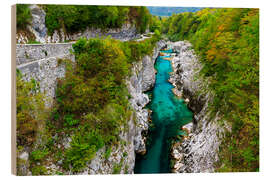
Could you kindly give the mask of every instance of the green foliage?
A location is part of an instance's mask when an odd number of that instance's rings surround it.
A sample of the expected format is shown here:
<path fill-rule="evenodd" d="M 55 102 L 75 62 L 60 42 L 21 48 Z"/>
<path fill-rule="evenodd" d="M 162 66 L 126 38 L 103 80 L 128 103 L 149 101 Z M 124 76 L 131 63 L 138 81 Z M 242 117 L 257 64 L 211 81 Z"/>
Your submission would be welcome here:
<path fill-rule="evenodd" d="M 92 113 L 87 114 L 84 118 L 84 122 L 88 124 L 92 128 L 100 129 L 99 130 L 100 134 L 101 133 L 105 143 L 109 145 L 111 145 L 117 143 L 119 139 L 118 136 L 121 130 L 121 126 L 126 123 L 126 121 L 130 115 L 129 111 L 125 110 L 125 108 L 121 105 L 117 104 L 113 104 L 111 103 L 98 112 L 94 114 Z"/>
<path fill-rule="evenodd" d="M 113 168 L 113 174 L 120 174 L 121 168 L 121 166 L 117 164 L 115 164 Z"/>
<path fill-rule="evenodd" d="M 144 33 L 148 27 L 150 20 L 151 16 L 147 8 L 142 6 L 140 7 L 131 7 L 132 11 L 131 10 L 131 14 L 133 12 L 134 13 L 135 17 L 136 25 L 137 29 L 139 33 Z M 135 14 L 133 11 L 137 12 Z"/>
<path fill-rule="evenodd" d="M 154 32 L 159 34 L 154 34 L 152 38 L 146 39 L 142 42 L 133 41 L 125 42 L 122 43 L 122 49 L 124 53 L 127 58 L 127 61 L 130 63 L 141 60 L 145 55 L 148 55 L 152 53 L 153 49 L 155 46 L 157 41 L 160 40 L 160 36 L 158 31 L 156 31 Z"/>
<path fill-rule="evenodd" d="M 162 27 L 161 23 L 162 23 L 160 18 L 156 16 L 151 16 L 151 18 L 149 26 L 149 30 L 152 32 L 154 32 L 156 30 L 161 31 L 161 25 Z"/>
<path fill-rule="evenodd" d="M 107 161 L 109 157 L 110 157 L 112 149 L 111 148 L 110 146 L 109 148 L 107 148 L 104 156 Z"/>
<path fill-rule="evenodd" d="M 41 161 L 47 154 L 48 156 L 48 150 L 47 149 L 43 150 L 38 150 L 40 149 L 33 151 L 32 151 L 30 156 L 31 160 L 36 161 Z"/>
<path fill-rule="evenodd" d="M 48 116 L 48 110 L 45 106 L 44 101 L 46 98 L 44 94 L 38 92 L 39 88 L 38 83 L 33 79 L 29 82 L 27 82 L 22 79 L 22 75 L 19 70 L 17 70 L 16 87 L 16 117 L 17 125 L 16 129 L 17 133 L 17 145 L 27 145 L 32 146 L 38 132 L 41 131 L 40 127 L 44 124 Z"/>
<path fill-rule="evenodd" d="M 164 22 L 168 28 L 163 28 L 162 31 L 168 34 L 170 40 L 181 40 L 188 39 L 193 43 L 195 51 L 200 55 L 201 62 L 204 64 L 201 74 L 206 77 L 211 77 L 210 88 L 214 91 L 215 95 L 212 105 L 213 113 L 218 111 L 224 115 L 224 119 L 227 119 L 232 125 L 232 133 L 228 134 L 221 152 L 221 155 L 225 165 L 220 171 L 256 171 L 259 167 L 259 9 L 207 9 L 207 8 L 195 13 L 184 13 L 172 16 Z"/>
<path fill-rule="evenodd" d="M 44 8 L 46 12 L 46 26 L 50 35 L 56 30 L 63 28 L 67 32 L 71 33 L 80 31 L 90 27 L 100 28 L 105 30 L 109 28 L 120 28 L 123 24 L 128 22 L 135 23 L 139 32 L 144 32 L 146 29 L 149 22 L 150 15 L 148 11 L 145 7 L 136 7 L 114 6 L 107 6 L 69 5 L 45 5 Z"/>
<path fill-rule="evenodd" d="M 36 176 L 37 175 L 47 175 L 48 173 L 46 167 L 39 165 L 40 166 L 35 166 L 32 168 L 31 169 L 32 175 Z"/>
<path fill-rule="evenodd" d="M 124 152 L 123 155 L 123 157 L 127 157 L 128 153 L 127 155 L 127 152 Z"/>
<path fill-rule="evenodd" d="M 65 79 L 59 81 L 56 95 L 59 107 L 59 114 L 68 113 L 76 115 L 75 116 L 79 116 L 83 113 L 93 112 L 97 112 L 110 101 L 119 102 L 119 104 L 123 104 L 126 100 L 123 95 L 126 94 L 123 83 L 123 78 L 127 75 L 129 66 L 122 51 L 119 47 L 119 42 L 114 40 L 106 39 L 107 40 L 91 39 L 88 41 L 83 39 L 74 44 L 74 49 L 77 61 L 76 67 L 67 73 Z"/>
<path fill-rule="evenodd" d="M 72 137 L 71 148 L 67 149 L 64 155 L 65 158 L 64 163 L 64 167 L 69 170 L 69 165 L 71 165 L 74 172 L 76 172 L 80 170 L 85 167 L 87 162 L 94 158 L 97 150 L 104 146 L 104 143 L 102 138 L 100 134 L 97 130 L 93 130 L 88 127 L 90 126 L 84 125 L 86 126 L 81 126 L 79 131 Z"/>
<path fill-rule="evenodd" d="M 78 119 L 74 119 L 74 115 L 66 114 L 68 115 L 64 115 L 64 118 L 63 118 L 65 122 L 65 124 L 64 122 L 65 126 L 73 126 L 78 124 L 79 122 L 79 120 Z"/>
<path fill-rule="evenodd" d="M 16 7 L 16 18 L 17 28 L 23 30 L 21 29 L 26 29 L 27 25 L 29 25 L 31 22 L 32 18 L 31 11 L 28 4 L 17 4 Z"/>
<path fill-rule="evenodd" d="M 116 162 L 113 167 L 113 171 L 112 174 L 120 174 L 122 166 L 123 166 L 123 157 L 120 162 L 120 163 L 117 164 Z"/>
<path fill-rule="evenodd" d="M 129 166 L 126 164 L 124 169 L 124 173 L 127 174 L 128 174 L 128 170 Z"/>
<path fill-rule="evenodd" d="M 154 36 L 158 39 L 162 38 L 161 37 L 160 31 L 157 29 L 155 29 L 154 34 Z"/>
<path fill-rule="evenodd" d="M 30 40 L 26 43 L 29 44 L 42 44 L 38 41 L 34 40 Z"/>

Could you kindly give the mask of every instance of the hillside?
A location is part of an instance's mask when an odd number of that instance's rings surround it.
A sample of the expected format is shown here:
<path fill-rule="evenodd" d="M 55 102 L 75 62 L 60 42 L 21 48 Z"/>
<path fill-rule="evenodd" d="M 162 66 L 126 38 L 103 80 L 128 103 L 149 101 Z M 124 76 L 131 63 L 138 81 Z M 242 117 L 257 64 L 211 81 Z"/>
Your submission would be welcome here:
<path fill-rule="evenodd" d="M 151 6 L 147 7 L 149 11 L 152 15 L 159 16 L 172 16 L 170 15 L 184 12 L 194 12 L 198 11 L 203 8 L 197 7 L 158 7 L 152 6 L 150 7 Z"/>

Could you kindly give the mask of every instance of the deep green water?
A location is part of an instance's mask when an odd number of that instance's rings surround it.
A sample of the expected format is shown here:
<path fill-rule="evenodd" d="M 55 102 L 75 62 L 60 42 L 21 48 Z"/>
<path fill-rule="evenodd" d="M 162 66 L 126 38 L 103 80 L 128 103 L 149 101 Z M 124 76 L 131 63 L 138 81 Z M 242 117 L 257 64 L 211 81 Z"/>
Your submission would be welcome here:
<path fill-rule="evenodd" d="M 147 140 L 147 151 L 146 155 L 142 156 L 137 155 L 135 165 L 135 173 L 170 173 L 170 164 L 169 160 L 170 148 L 170 144 L 173 137 L 180 133 L 179 127 L 183 126 L 192 120 L 192 113 L 187 107 L 183 100 L 178 98 L 173 94 L 172 89 L 173 87 L 168 81 L 170 75 L 168 73 L 172 71 L 171 62 L 162 58 L 170 56 L 159 56 L 156 61 L 155 66 L 157 71 L 156 78 L 156 82 L 154 87 L 150 94 L 152 96 L 151 103 L 147 106 L 153 111 L 152 116 L 153 127 L 149 131 L 149 137 Z M 161 51 L 169 54 L 171 50 L 167 51 Z"/>

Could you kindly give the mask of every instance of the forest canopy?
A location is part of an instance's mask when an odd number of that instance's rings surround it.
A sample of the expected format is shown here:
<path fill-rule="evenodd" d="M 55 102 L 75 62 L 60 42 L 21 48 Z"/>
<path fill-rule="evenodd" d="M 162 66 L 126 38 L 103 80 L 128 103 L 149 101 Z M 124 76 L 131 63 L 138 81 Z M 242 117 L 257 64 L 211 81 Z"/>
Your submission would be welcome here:
<path fill-rule="evenodd" d="M 88 27 L 100 28 L 104 30 L 111 28 L 119 28 L 126 23 L 135 24 L 138 31 L 141 33 L 145 32 L 145 31 L 149 24 L 151 16 L 149 12 L 146 7 L 135 6 L 131 7 L 125 6 L 107 6 L 73 5 L 43 5 L 46 12 L 46 26 L 50 35 L 55 30 L 63 28 L 68 32 L 75 32 L 86 29 Z"/>

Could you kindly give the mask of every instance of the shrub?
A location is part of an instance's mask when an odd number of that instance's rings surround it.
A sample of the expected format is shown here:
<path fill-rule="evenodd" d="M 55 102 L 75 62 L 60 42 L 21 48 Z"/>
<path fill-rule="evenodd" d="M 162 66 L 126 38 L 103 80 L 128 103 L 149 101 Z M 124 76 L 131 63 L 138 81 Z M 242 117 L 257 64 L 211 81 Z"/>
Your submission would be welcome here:
<path fill-rule="evenodd" d="M 113 171 L 112 174 L 120 174 L 122 166 L 123 166 L 123 159 L 124 161 L 123 157 L 120 161 L 121 162 L 117 164 L 116 162 L 113 167 Z"/>
<path fill-rule="evenodd" d="M 161 35 L 159 30 L 157 29 L 155 29 L 154 34 L 154 36 L 158 39 L 160 39 Z"/>
<path fill-rule="evenodd" d="M 35 166 L 32 168 L 31 169 L 32 175 L 36 176 L 37 175 L 47 175 L 48 171 L 47 171 L 46 167 L 39 165 L 40 166 Z"/>
<path fill-rule="evenodd" d="M 110 146 L 109 148 L 106 149 L 105 156 L 104 156 L 107 161 L 110 156 L 112 150 Z"/>
<path fill-rule="evenodd" d="M 79 123 L 79 119 L 74 119 L 74 115 L 73 115 L 68 114 L 64 116 L 65 126 L 73 126 L 78 124 Z"/>
<path fill-rule="evenodd" d="M 121 170 L 122 164 L 114 164 L 113 171 L 112 173 L 115 174 L 120 174 Z"/>
<path fill-rule="evenodd" d="M 127 157 L 128 153 L 127 155 L 127 152 L 124 152 L 123 155 L 123 157 Z"/>
<path fill-rule="evenodd" d="M 77 63 L 74 69 L 72 69 L 66 73 L 66 78 L 59 81 L 56 96 L 59 107 L 58 114 L 68 113 L 76 115 L 79 115 L 83 113 L 96 112 L 107 104 L 110 100 L 118 100 L 120 103 L 124 101 L 123 92 L 123 80 L 128 71 L 128 66 L 123 53 L 119 46 L 119 42 L 114 40 L 107 39 L 105 40 L 91 39 L 88 41 L 82 39 L 73 45 L 77 61 Z"/>
<path fill-rule="evenodd" d="M 85 126 L 81 127 L 80 131 L 79 131 L 73 136 L 70 148 L 66 150 L 64 163 L 66 169 L 69 169 L 69 165 L 71 165 L 73 171 L 76 172 L 80 170 L 85 167 L 87 162 L 94 158 L 97 151 L 99 149 L 104 146 L 104 143 L 102 138 L 99 132 L 94 130 L 89 129 L 89 127 Z"/>
<path fill-rule="evenodd" d="M 29 82 L 24 81 L 22 78 L 22 74 L 17 69 L 16 84 L 16 117 L 17 125 L 16 129 L 17 133 L 17 145 L 27 145 L 31 146 L 35 140 L 37 132 L 40 130 L 38 124 L 44 124 L 48 116 L 48 110 L 45 106 L 44 102 L 46 99 L 45 95 L 39 92 L 39 87 L 37 82 L 33 79 Z"/>
<path fill-rule="evenodd" d="M 47 149 L 43 150 L 38 150 L 40 149 L 33 151 L 32 151 L 30 156 L 31 160 L 36 161 L 41 161 L 47 154 L 48 156 L 48 150 Z"/>
<path fill-rule="evenodd" d="M 17 28 L 20 29 L 26 29 L 27 25 L 29 25 L 31 22 L 32 18 L 31 11 L 28 4 L 17 4 L 16 7 L 16 18 Z"/>

